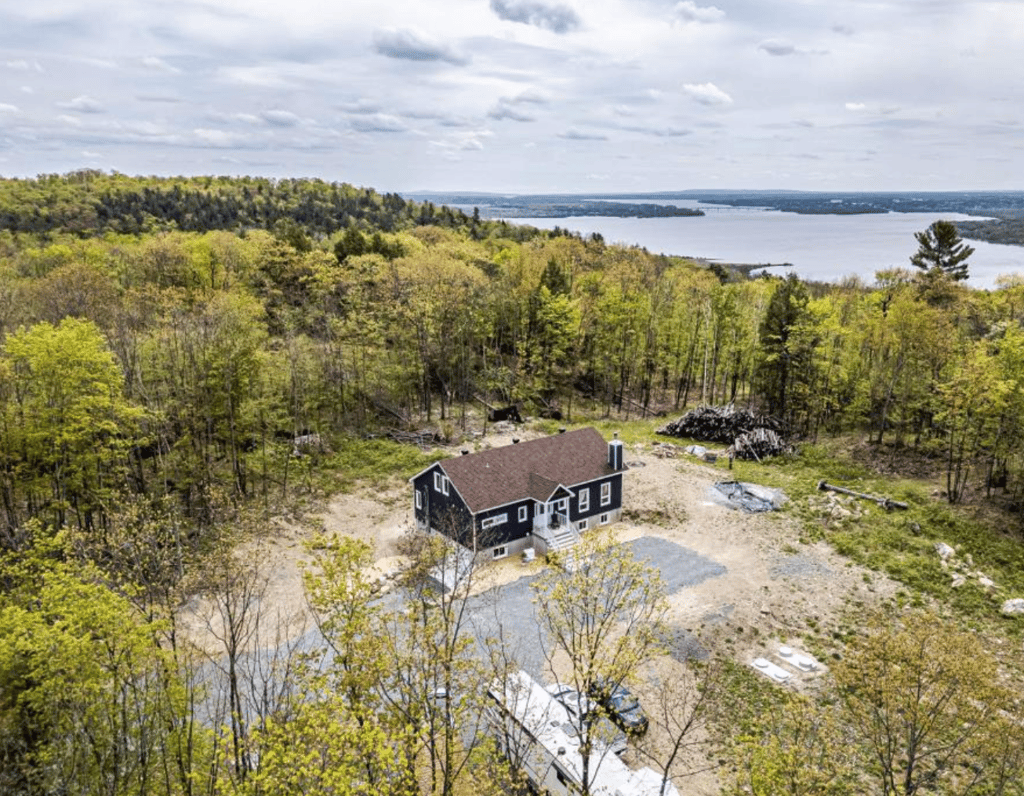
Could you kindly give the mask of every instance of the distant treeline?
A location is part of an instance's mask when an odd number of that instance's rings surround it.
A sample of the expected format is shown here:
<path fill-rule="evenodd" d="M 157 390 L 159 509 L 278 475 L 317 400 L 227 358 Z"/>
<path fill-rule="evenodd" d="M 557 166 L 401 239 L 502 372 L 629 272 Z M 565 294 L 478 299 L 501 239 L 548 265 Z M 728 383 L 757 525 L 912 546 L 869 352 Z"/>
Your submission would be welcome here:
<path fill-rule="evenodd" d="M 87 236 L 115 233 L 135 235 L 170 230 L 193 232 L 224 230 L 239 232 L 254 229 L 278 230 L 299 227 L 306 236 L 324 237 L 353 226 L 391 233 L 423 224 L 480 233 L 480 220 L 459 210 L 424 202 L 407 201 L 397 194 L 314 179 L 271 179 L 252 177 L 134 177 L 84 169 L 65 175 L 43 175 L 34 179 L 0 179 L 0 230 L 32 234 L 65 233 Z M 502 234 L 528 237 L 537 232 L 506 229 Z"/>

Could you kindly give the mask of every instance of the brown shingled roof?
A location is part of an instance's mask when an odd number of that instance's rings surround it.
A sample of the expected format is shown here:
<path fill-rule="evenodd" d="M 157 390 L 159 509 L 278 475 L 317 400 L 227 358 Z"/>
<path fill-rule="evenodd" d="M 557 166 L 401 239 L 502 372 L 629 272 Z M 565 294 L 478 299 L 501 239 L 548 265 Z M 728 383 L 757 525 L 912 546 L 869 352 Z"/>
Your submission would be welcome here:
<path fill-rule="evenodd" d="M 599 432 L 591 427 L 443 460 L 441 466 L 470 509 L 474 513 L 529 497 L 545 501 L 558 485 L 571 486 L 595 480 L 615 472 L 608 464 L 608 445 Z"/>

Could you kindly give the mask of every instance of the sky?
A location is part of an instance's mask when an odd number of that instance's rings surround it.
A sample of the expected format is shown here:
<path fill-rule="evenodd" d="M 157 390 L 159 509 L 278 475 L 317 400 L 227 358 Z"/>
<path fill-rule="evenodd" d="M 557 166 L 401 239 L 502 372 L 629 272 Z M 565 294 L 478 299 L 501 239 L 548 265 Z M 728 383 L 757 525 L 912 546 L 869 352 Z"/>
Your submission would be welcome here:
<path fill-rule="evenodd" d="M 591 193 L 724 188 L 832 190 L 1024 190 L 1024 0 L 334 0 L 25 0 L 0 6 L 0 176 L 28 176 L 90 168 L 129 174 L 312 177 L 399 192 L 430 190 Z"/>

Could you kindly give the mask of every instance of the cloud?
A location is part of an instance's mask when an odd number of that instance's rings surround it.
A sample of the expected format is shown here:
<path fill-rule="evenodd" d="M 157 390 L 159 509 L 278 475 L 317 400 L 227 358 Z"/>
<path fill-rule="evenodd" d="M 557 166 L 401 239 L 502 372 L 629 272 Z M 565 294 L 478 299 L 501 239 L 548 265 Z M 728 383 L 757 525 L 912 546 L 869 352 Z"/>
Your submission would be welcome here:
<path fill-rule="evenodd" d="M 102 113 L 106 110 L 102 104 L 97 100 L 87 95 L 82 95 L 66 102 L 58 103 L 59 107 L 81 113 Z"/>
<path fill-rule="evenodd" d="M 531 122 L 536 121 L 536 117 L 517 108 L 515 104 L 510 102 L 506 99 L 501 99 L 494 108 L 488 111 L 487 117 L 497 120 L 509 120 L 521 122 Z"/>
<path fill-rule="evenodd" d="M 291 112 L 283 110 L 273 109 L 261 113 L 260 117 L 268 124 L 279 127 L 293 127 L 299 124 L 300 120 L 297 115 Z"/>
<path fill-rule="evenodd" d="M 703 105 L 721 107 L 733 104 L 733 99 L 726 93 L 710 82 L 703 84 L 685 84 L 682 90 L 695 101 Z"/>
<path fill-rule="evenodd" d="M 181 70 L 175 67 L 158 57 L 150 56 L 142 59 L 143 66 L 157 71 L 161 71 L 170 74 L 180 74 Z"/>
<path fill-rule="evenodd" d="M 867 106 L 863 103 L 847 102 L 845 105 L 845 110 L 853 112 L 860 112 L 866 110 Z"/>
<path fill-rule="evenodd" d="M 716 23 L 722 20 L 726 17 L 726 13 L 722 10 L 714 6 L 701 7 L 691 0 L 684 0 L 676 5 L 674 11 L 675 15 L 684 22 L 692 22 L 706 24 Z"/>
<path fill-rule="evenodd" d="M 11 104 L 4 103 L 0 103 L 0 113 L 18 113 L 20 109 L 16 106 Z"/>
<path fill-rule="evenodd" d="M 193 130 L 193 134 L 203 145 L 222 148 L 233 147 L 238 143 L 238 138 L 233 134 L 223 130 L 206 128 L 198 128 Z"/>
<path fill-rule="evenodd" d="M 398 133 L 407 131 L 408 127 L 399 118 L 386 114 L 376 113 L 357 117 L 349 122 L 354 131 L 365 133 Z"/>
<path fill-rule="evenodd" d="M 592 133 L 587 133 L 574 128 L 570 128 L 564 132 L 558 134 L 558 137 L 568 140 L 585 141 L 604 141 L 609 139 L 605 134 Z"/>
<path fill-rule="evenodd" d="M 851 36 L 855 34 L 854 28 L 848 25 L 840 23 L 833 26 L 832 31 L 838 34 L 846 36 Z"/>
<path fill-rule="evenodd" d="M 797 47 L 788 41 L 777 39 L 769 39 L 761 42 L 758 46 L 758 50 L 763 51 L 772 56 L 779 57 L 783 57 L 793 55 L 829 55 L 829 50 L 810 50 Z"/>
<path fill-rule="evenodd" d="M 571 7 L 560 4 L 548 4 L 534 0 L 491 0 L 490 7 L 495 14 L 504 20 L 533 26 L 551 31 L 557 34 L 564 34 L 580 28 L 582 23 L 579 17 Z"/>
<path fill-rule="evenodd" d="M 340 111 L 350 114 L 365 115 L 372 114 L 380 112 L 380 104 L 364 99 L 360 99 L 355 101 L 341 103 L 336 106 Z"/>
<path fill-rule="evenodd" d="M 522 122 L 532 122 L 537 120 L 535 115 L 521 108 L 521 106 L 546 106 L 549 102 L 548 96 L 535 89 L 528 89 L 515 96 L 500 98 L 497 104 L 487 113 L 488 117 L 498 120 L 510 120 Z"/>
<path fill-rule="evenodd" d="M 447 45 L 430 39 L 411 30 L 402 30 L 388 29 L 375 31 L 373 37 L 373 49 L 379 54 L 391 58 L 418 61 L 441 61 L 463 66 L 469 59 L 457 53 Z"/>
<path fill-rule="evenodd" d="M 797 48 L 793 44 L 786 41 L 774 39 L 770 39 L 762 42 L 758 45 L 758 49 L 763 51 L 770 55 L 779 57 L 792 55 L 797 53 Z"/>

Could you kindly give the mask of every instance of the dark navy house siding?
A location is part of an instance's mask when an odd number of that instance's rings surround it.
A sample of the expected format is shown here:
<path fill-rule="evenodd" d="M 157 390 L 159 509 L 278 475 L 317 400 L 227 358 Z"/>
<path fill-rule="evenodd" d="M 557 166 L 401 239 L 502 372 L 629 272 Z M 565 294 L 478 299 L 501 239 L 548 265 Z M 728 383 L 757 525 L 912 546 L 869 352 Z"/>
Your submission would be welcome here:
<path fill-rule="evenodd" d="M 465 546 L 472 547 L 473 542 L 470 524 L 471 514 L 453 486 L 449 484 L 447 496 L 434 488 L 434 472 L 440 472 L 443 476 L 443 470 L 436 464 L 413 480 L 414 486 L 421 499 L 421 507 L 415 507 L 415 514 L 417 523 L 431 527 L 452 537 L 454 531 L 456 541 Z"/>

